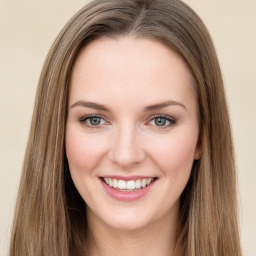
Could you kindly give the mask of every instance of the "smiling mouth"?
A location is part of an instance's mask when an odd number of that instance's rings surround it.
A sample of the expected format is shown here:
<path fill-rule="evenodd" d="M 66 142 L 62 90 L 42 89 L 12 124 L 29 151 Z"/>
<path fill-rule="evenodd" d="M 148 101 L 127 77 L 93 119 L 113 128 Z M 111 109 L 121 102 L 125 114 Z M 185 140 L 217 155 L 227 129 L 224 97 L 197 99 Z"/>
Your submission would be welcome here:
<path fill-rule="evenodd" d="M 109 186 L 116 189 L 117 190 L 125 192 L 132 192 L 146 187 L 153 183 L 157 178 L 149 178 L 137 179 L 126 181 L 121 179 L 111 178 L 102 177 L 102 180 Z"/>

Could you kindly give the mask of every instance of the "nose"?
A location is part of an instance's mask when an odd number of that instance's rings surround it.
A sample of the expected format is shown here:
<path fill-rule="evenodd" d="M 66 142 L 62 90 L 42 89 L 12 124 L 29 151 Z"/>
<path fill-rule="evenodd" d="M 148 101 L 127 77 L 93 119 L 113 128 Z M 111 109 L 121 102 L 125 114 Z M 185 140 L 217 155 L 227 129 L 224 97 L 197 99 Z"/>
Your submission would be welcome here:
<path fill-rule="evenodd" d="M 117 129 L 114 133 L 112 138 L 111 147 L 109 151 L 109 159 L 113 162 L 121 167 L 126 169 L 138 164 L 144 161 L 146 155 L 141 142 L 141 137 L 139 133 L 136 129 L 136 127 L 126 126 L 124 127 L 117 128 Z"/>

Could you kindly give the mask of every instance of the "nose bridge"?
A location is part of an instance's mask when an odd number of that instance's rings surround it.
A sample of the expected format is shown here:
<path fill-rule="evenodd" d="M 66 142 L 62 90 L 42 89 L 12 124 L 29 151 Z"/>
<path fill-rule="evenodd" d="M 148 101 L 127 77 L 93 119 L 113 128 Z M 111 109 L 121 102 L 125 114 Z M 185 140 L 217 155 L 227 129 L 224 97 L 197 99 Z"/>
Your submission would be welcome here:
<path fill-rule="evenodd" d="M 112 146 L 110 150 L 110 157 L 112 161 L 119 165 L 123 167 L 129 167 L 135 164 L 137 164 L 144 160 L 145 155 L 144 151 L 140 142 L 140 135 L 137 128 L 136 129 L 136 125 L 132 125 L 132 124 L 127 122 L 117 127 L 114 133 L 112 142 Z"/>

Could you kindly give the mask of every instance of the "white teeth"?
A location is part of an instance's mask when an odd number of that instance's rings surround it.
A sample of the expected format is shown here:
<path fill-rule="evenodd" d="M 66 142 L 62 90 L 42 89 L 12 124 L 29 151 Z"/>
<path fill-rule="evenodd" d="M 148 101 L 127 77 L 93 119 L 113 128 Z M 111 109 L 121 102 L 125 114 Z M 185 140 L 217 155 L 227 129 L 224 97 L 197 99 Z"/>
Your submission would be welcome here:
<path fill-rule="evenodd" d="M 138 188 L 136 189 L 141 188 L 141 180 L 136 180 L 135 185 L 135 187 Z"/>
<path fill-rule="evenodd" d="M 113 179 L 113 183 L 112 183 L 114 188 L 117 188 L 118 187 L 118 183 L 117 179 Z"/>
<path fill-rule="evenodd" d="M 127 188 L 126 183 L 126 181 L 122 180 L 118 180 L 118 188 L 121 189 L 126 189 Z"/>
<path fill-rule="evenodd" d="M 134 180 L 129 180 L 131 181 L 128 181 L 126 186 L 128 187 L 126 188 L 132 190 L 135 189 L 135 181 Z"/>
<path fill-rule="evenodd" d="M 112 187 L 122 190 L 131 190 L 143 188 L 150 184 L 154 179 L 152 178 L 132 180 L 127 181 L 123 180 L 119 180 L 110 178 L 104 178 L 105 183 Z"/>
<path fill-rule="evenodd" d="M 143 188 L 146 187 L 146 179 L 142 179 L 142 186 Z"/>

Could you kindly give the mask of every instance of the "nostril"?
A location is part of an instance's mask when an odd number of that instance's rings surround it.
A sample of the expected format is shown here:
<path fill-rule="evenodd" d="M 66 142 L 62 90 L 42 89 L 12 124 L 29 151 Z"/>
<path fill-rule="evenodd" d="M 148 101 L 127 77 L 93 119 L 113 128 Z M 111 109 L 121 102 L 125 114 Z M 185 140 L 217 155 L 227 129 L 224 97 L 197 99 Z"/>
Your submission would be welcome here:
<path fill-rule="evenodd" d="M 126 148 L 122 147 L 124 148 L 120 148 L 112 149 L 109 153 L 109 159 L 120 166 L 127 168 L 132 167 L 130 166 L 136 165 L 144 161 L 145 157 L 145 155 L 143 151 L 139 149 L 134 149 Z"/>

